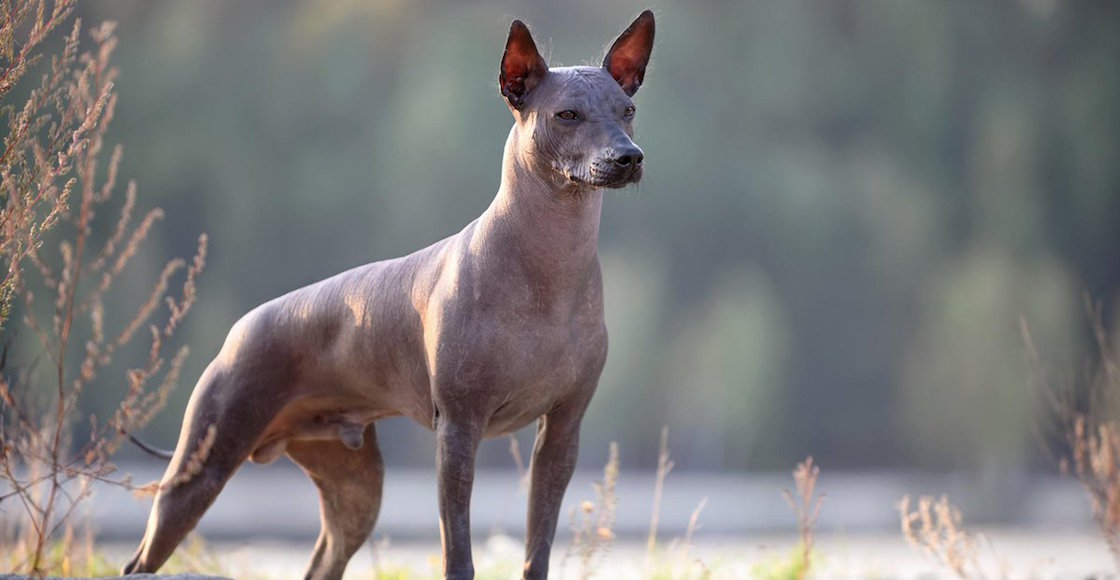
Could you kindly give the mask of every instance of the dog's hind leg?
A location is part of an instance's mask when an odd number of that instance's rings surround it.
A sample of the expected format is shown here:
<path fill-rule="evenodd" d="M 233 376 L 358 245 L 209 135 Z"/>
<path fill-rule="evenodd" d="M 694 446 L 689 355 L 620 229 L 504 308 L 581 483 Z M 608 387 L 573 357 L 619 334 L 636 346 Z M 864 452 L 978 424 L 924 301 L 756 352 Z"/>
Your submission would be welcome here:
<path fill-rule="evenodd" d="M 163 565 L 186 535 L 192 530 L 228 480 L 249 455 L 259 436 L 279 409 L 282 401 L 258 396 L 251 381 L 246 381 L 216 364 L 211 364 L 203 374 L 189 402 L 175 453 L 161 481 L 149 518 L 145 535 L 132 560 L 122 568 L 122 574 L 154 572 Z"/>
<path fill-rule="evenodd" d="M 365 541 L 373 528 L 380 508 L 384 468 L 377 442 L 374 424 L 369 426 L 364 432 L 364 444 L 358 449 L 352 449 L 339 440 L 291 441 L 287 450 L 289 457 L 304 469 L 320 490 L 321 532 L 304 578 L 318 580 L 341 578 L 349 560 Z"/>

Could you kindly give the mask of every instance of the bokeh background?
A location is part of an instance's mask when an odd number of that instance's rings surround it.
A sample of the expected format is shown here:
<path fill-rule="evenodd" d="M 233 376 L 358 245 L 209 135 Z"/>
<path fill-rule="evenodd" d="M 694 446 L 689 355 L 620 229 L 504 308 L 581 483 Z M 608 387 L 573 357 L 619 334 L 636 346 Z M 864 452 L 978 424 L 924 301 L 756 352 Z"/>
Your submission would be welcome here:
<path fill-rule="evenodd" d="M 784 471 L 810 453 L 827 469 L 962 472 L 993 474 L 1052 472 L 1019 325 L 1027 320 L 1048 363 L 1075 369 L 1090 348 L 1082 300 L 1084 291 L 1104 303 L 1109 324 L 1120 284 L 1120 5 L 1110 1 L 1013 0 L 921 2 L 878 0 L 656 1 L 657 37 L 651 68 L 638 95 L 637 136 L 649 166 L 640 187 L 605 194 L 601 244 L 612 352 L 584 428 L 582 465 L 602 466 L 610 440 L 619 442 L 626 470 L 655 467 L 660 429 L 667 424 L 677 470 L 732 473 Z M 502 147 L 512 119 L 496 88 L 497 66 L 511 19 L 527 20 L 550 64 L 598 64 L 606 46 L 647 3 L 390 0 L 118 1 L 81 4 L 86 27 L 105 18 L 119 21 L 120 100 L 109 141 L 125 145 L 121 175 L 138 181 L 141 207 L 162 206 L 167 212 L 107 312 L 128 313 L 168 256 L 190 256 L 199 232 L 210 234 L 210 255 L 195 309 L 177 338 L 193 348 L 181 385 L 145 438 L 171 447 L 193 383 L 238 317 L 267 299 L 362 263 L 402 255 L 455 232 L 485 209 L 496 190 Z M 434 446 L 428 431 L 403 419 L 379 426 L 389 466 L 432 466 Z M 105 417 L 126 388 L 121 373 L 104 373 L 83 405 Z M 504 441 L 483 448 L 483 467 L 513 467 Z M 532 427 L 518 436 L 528 450 Z"/>

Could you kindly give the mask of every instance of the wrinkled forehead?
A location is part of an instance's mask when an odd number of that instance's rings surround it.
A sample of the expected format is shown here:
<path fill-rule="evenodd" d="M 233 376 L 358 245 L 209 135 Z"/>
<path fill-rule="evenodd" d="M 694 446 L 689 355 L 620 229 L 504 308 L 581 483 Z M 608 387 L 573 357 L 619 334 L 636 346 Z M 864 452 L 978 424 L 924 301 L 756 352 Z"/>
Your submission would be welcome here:
<path fill-rule="evenodd" d="M 543 103 L 564 108 L 577 108 L 589 111 L 599 109 L 614 109 L 630 103 L 630 99 L 606 70 L 600 67 L 579 66 L 549 68 L 549 73 L 538 88 L 534 104 L 539 107 Z"/>

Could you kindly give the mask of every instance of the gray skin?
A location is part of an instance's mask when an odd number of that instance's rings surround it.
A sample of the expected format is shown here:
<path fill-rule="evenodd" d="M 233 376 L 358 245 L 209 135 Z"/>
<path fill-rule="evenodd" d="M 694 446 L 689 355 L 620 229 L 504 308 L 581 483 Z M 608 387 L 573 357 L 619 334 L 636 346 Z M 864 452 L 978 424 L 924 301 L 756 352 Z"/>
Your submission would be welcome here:
<path fill-rule="evenodd" d="M 642 153 L 632 140 L 633 95 L 641 83 L 653 43 L 654 16 L 647 10 L 615 41 L 601 67 L 548 68 L 523 22 L 513 22 L 502 61 L 498 85 L 516 121 L 505 144 L 500 190 L 487 210 L 460 232 L 410 255 L 362 266 L 282 296 L 251 311 L 233 326 L 219 354 L 201 375 L 188 404 L 178 444 L 154 501 L 145 536 L 123 574 L 157 571 L 246 459 L 266 464 L 286 454 L 310 476 L 320 491 L 321 531 L 305 578 L 341 578 L 347 562 L 371 533 L 380 505 L 383 469 L 373 423 L 380 418 L 404 415 L 433 430 L 436 434 L 440 524 L 446 578 L 473 578 L 469 510 L 476 451 L 481 439 L 509 434 L 537 419 L 538 431 L 532 458 L 524 578 L 545 578 L 562 497 L 576 463 L 580 424 L 606 359 L 607 343 L 597 245 L 603 189 L 624 187 L 641 179 Z"/>

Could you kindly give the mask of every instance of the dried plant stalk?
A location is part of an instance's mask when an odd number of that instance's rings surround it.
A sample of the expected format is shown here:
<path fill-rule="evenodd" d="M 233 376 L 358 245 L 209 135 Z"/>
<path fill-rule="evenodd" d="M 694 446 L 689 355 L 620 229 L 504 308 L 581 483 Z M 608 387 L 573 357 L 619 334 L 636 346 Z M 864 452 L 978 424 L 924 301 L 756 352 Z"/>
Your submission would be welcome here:
<path fill-rule="evenodd" d="M 979 571 L 975 538 L 963 528 L 961 515 L 958 509 L 949 503 L 947 496 L 942 496 L 936 500 L 930 496 L 919 497 L 917 510 L 910 512 L 911 501 L 908 495 L 900 501 L 901 532 L 909 544 L 952 571 L 958 577 L 964 579 L 983 576 Z"/>
<path fill-rule="evenodd" d="M 39 350 L 26 355 L 26 364 L 10 366 L 6 343 L 0 361 L 0 478 L 6 485 L 0 496 L 0 508 L 14 520 L 14 532 L 0 535 L 0 552 L 9 558 L 3 565 L 37 575 L 68 572 L 70 560 L 51 561 L 49 544 L 58 539 L 65 555 L 75 538 L 72 516 L 97 481 L 132 488 L 130 478 L 118 474 L 111 460 L 127 432 L 143 427 L 163 407 L 188 352 L 182 346 L 168 363 L 164 354 L 173 333 L 196 299 L 196 279 L 205 264 L 206 238 L 202 236 L 189 269 L 183 259 L 169 261 L 145 304 L 115 333 L 108 332 L 119 320 L 106 312 L 107 294 L 143 245 L 162 210 L 149 210 L 136 228 L 129 229 L 136 206 L 136 184 L 129 183 L 119 216 L 105 227 L 106 236 L 95 235 L 104 226 L 95 217 L 113 199 L 122 148 L 114 147 L 102 181 L 97 180 L 105 136 L 118 99 L 113 87 L 118 71 L 109 64 L 116 42 L 113 23 L 105 23 L 89 31 L 94 45 L 88 52 L 79 53 L 80 21 L 76 21 L 59 55 L 53 56 L 41 81 L 19 110 L 10 103 L 0 104 L 0 113 L 9 123 L 0 160 L 0 252 L 5 268 L 0 288 L 0 324 L 10 325 L 6 318 L 18 299 L 23 321 L 36 340 Z M 74 0 L 13 0 L 0 3 L 0 100 L 7 97 L 11 88 L 39 60 L 33 49 L 72 13 Z M 116 352 L 137 341 L 142 327 L 149 328 L 150 343 L 141 364 L 126 371 L 128 393 L 108 422 L 90 416 L 88 438 L 77 444 L 78 398 L 113 363 Z M 58 240 L 58 253 L 43 251 L 44 235 L 49 229 Z M 175 274 L 187 269 L 181 289 L 174 297 L 168 296 Z M 165 316 L 156 313 L 164 302 L 169 307 Z"/>
<path fill-rule="evenodd" d="M 609 552 L 615 538 L 614 525 L 617 512 L 617 496 L 616 489 L 619 472 L 619 455 L 617 442 L 612 442 L 610 446 L 608 460 L 604 468 L 603 481 L 592 484 L 596 497 L 595 501 L 585 500 L 572 515 L 572 527 L 573 537 L 564 559 L 566 561 L 573 553 L 578 555 L 580 563 L 580 577 L 584 579 L 592 577 L 602 560 Z"/>
<path fill-rule="evenodd" d="M 816 486 L 820 471 L 819 467 L 813 464 L 813 459 L 810 455 L 805 461 L 798 464 L 793 471 L 793 476 L 795 484 L 795 493 L 785 488 L 781 494 L 797 516 L 800 541 L 798 548 L 800 564 L 797 568 L 798 580 L 802 579 L 808 576 L 810 569 L 814 543 L 815 526 L 824 497 L 816 493 Z"/>
<path fill-rule="evenodd" d="M 646 550 L 646 560 L 645 569 L 649 571 L 656 546 L 657 531 L 658 531 L 665 479 L 674 466 L 670 458 L 668 447 L 668 426 L 663 426 L 661 433 L 660 445 L 653 500 Z"/>
<path fill-rule="evenodd" d="M 702 512 L 707 504 L 708 498 L 704 496 L 692 513 L 689 520 L 684 537 L 681 544 L 682 554 L 682 559 L 687 567 L 691 563 L 689 558 L 690 551 L 693 545 L 693 539 L 697 530 L 700 528 L 699 519 Z"/>
<path fill-rule="evenodd" d="M 509 450 L 514 462 L 518 474 L 519 490 L 522 494 L 527 494 L 530 486 L 530 473 L 525 467 L 522 457 L 518 441 L 514 435 L 509 435 Z"/>
<path fill-rule="evenodd" d="M 1044 426 L 1052 433 L 1057 433 L 1060 444 L 1050 446 L 1049 450 L 1057 459 L 1061 470 L 1074 476 L 1085 490 L 1098 529 L 1113 557 L 1116 567 L 1120 571 L 1120 366 L 1118 356 L 1111 344 L 1103 322 L 1102 306 L 1085 295 L 1085 310 L 1095 344 L 1095 356 L 1086 362 L 1082 377 L 1055 385 L 1050 379 L 1026 322 L 1021 320 L 1021 330 L 1040 396 L 1045 402 Z M 1045 440 L 1049 445 L 1054 439 L 1046 436 Z"/>

